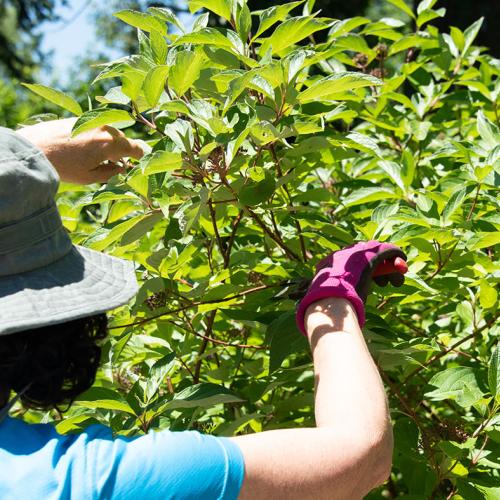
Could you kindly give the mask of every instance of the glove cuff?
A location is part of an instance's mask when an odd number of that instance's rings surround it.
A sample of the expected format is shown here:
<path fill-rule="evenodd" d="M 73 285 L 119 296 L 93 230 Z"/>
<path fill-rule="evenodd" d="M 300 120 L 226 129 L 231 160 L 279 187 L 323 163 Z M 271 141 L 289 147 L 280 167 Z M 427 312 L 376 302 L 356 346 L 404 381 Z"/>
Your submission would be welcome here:
<path fill-rule="evenodd" d="M 313 303 L 325 298 L 343 298 L 351 302 L 356 312 L 360 327 L 363 327 L 365 323 L 365 311 L 363 302 L 353 287 L 346 280 L 339 279 L 337 284 L 324 286 L 316 288 L 310 289 L 298 305 L 296 316 L 296 322 L 299 329 L 303 335 L 307 336 L 304 321 L 307 308 Z"/>

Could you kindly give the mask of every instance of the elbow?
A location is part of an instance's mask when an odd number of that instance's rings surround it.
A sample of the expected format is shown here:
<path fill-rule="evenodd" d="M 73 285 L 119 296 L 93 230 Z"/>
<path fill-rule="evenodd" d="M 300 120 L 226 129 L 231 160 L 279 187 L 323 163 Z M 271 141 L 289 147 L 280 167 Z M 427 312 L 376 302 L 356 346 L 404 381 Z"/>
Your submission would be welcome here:
<path fill-rule="evenodd" d="M 375 439 L 370 444 L 370 449 L 368 455 L 368 462 L 371 470 L 369 475 L 371 476 L 372 480 L 371 488 L 379 486 L 387 481 L 390 476 L 392 468 L 393 451 L 394 445 L 392 427 L 389 422 L 383 432 Z"/>
<path fill-rule="evenodd" d="M 361 452 L 362 456 L 358 461 L 359 466 L 357 472 L 357 480 L 352 493 L 351 498 L 364 498 L 370 491 L 386 482 L 390 476 L 392 467 L 393 445 L 393 437 L 392 428 L 389 423 L 386 428 L 377 433 L 366 437 L 364 441 L 364 445 Z"/>

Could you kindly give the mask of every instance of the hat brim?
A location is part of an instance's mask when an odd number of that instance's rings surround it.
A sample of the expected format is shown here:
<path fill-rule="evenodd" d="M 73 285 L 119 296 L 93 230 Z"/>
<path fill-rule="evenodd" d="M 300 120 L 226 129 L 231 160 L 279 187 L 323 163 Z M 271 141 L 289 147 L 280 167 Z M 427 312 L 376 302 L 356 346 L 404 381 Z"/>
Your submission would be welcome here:
<path fill-rule="evenodd" d="M 133 263 L 81 247 L 75 246 L 67 255 L 53 263 L 42 268 L 15 275 L 0 277 L 0 335 L 6 335 L 25 330 L 43 327 L 105 312 L 127 303 L 137 292 L 138 288 Z"/>

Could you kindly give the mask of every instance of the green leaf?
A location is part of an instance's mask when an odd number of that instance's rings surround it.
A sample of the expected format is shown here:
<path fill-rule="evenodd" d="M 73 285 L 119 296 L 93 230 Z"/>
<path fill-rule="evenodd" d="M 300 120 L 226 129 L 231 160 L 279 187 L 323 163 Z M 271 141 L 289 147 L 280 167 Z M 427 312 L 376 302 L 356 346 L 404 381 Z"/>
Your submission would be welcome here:
<path fill-rule="evenodd" d="M 200 383 L 188 387 L 175 395 L 173 399 L 165 405 L 168 410 L 180 408 L 194 408 L 198 407 L 205 408 L 209 408 L 218 404 L 237 403 L 244 401 L 244 400 L 223 386 L 211 383 Z"/>
<path fill-rule="evenodd" d="M 487 119 L 482 111 L 479 111 L 477 117 L 477 129 L 479 134 L 484 141 L 490 149 L 496 148 L 500 142 L 500 132 L 496 126 Z"/>
<path fill-rule="evenodd" d="M 327 100 L 342 92 L 349 91 L 360 88 L 372 86 L 381 85 L 382 81 L 373 76 L 357 72 L 342 72 L 324 78 L 313 83 L 310 87 L 299 94 L 298 99 L 301 103 L 317 101 L 323 100 Z"/>
<path fill-rule="evenodd" d="M 316 32 L 328 28 L 328 24 L 309 16 L 291 18 L 279 25 L 269 38 L 262 41 L 261 54 L 265 53 L 271 48 L 273 54 L 278 53 L 301 41 Z"/>
<path fill-rule="evenodd" d="M 464 302 L 457 303 L 456 310 L 458 315 L 462 320 L 466 326 L 472 325 L 474 318 L 474 313 L 473 308 L 470 302 Z"/>
<path fill-rule="evenodd" d="M 121 238 L 122 236 L 147 217 L 147 215 L 138 215 L 116 225 L 112 229 L 103 228 L 99 229 L 86 240 L 84 245 L 98 251 L 103 251 Z"/>
<path fill-rule="evenodd" d="M 394 183 L 404 192 L 406 192 L 406 187 L 401 175 L 402 170 L 399 164 L 395 162 L 383 160 L 378 162 L 378 164 L 389 176 Z"/>
<path fill-rule="evenodd" d="M 164 7 L 151 7 L 147 10 L 156 17 L 171 24 L 176 26 L 181 32 L 185 32 L 185 28 L 182 23 L 179 19 L 174 13 L 171 9 Z"/>
<path fill-rule="evenodd" d="M 126 23 L 132 26 L 147 32 L 156 31 L 165 36 L 167 32 L 165 24 L 159 20 L 152 14 L 140 12 L 128 9 L 114 13 L 114 16 Z"/>
<path fill-rule="evenodd" d="M 116 390 L 104 388 L 105 387 L 92 387 L 92 388 L 83 393 L 75 400 L 75 405 L 91 409 L 98 409 L 119 411 L 135 415 L 135 413 L 128 403 L 122 398 Z"/>
<path fill-rule="evenodd" d="M 231 20 L 231 4 L 229 0 L 189 0 L 189 9 L 192 14 L 203 8 L 209 10 L 228 21 Z"/>
<path fill-rule="evenodd" d="M 168 51 L 168 46 L 164 36 L 154 30 L 150 35 L 150 40 L 151 48 L 155 62 L 160 65 L 164 65 L 165 63 Z"/>
<path fill-rule="evenodd" d="M 270 342 L 270 357 L 269 372 L 271 373 L 277 370 L 282 364 L 285 359 L 291 354 L 297 352 L 307 352 L 308 344 L 306 337 L 298 330 L 296 323 L 294 310 L 284 313 L 270 324 L 267 330 L 266 337 L 268 342 Z"/>
<path fill-rule="evenodd" d="M 276 5 L 263 10 L 259 14 L 259 26 L 256 33 L 253 38 L 253 41 L 260 36 L 264 32 L 276 23 L 282 21 L 288 14 L 292 10 L 296 7 L 304 3 L 305 0 L 300 1 L 292 2 L 281 5 Z"/>
<path fill-rule="evenodd" d="M 237 17 L 237 30 L 241 40 L 245 43 L 247 41 L 251 28 L 252 23 L 251 18 L 251 14 L 249 9 L 246 3 L 244 3 L 239 10 Z"/>
<path fill-rule="evenodd" d="M 72 134 L 72 138 L 86 131 L 106 125 L 111 125 L 117 128 L 124 128 L 135 124 L 135 119 L 126 111 L 114 109 L 99 109 L 97 110 L 89 111 L 80 116 L 73 127 Z"/>
<path fill-rule="evenodd" d="M 480 30 L 484 21 L 484 17 L 482 17 L 470 26 L 464 31 L 464 47 L 462 52 L 462 56 L 466 54 L 472 45 Z"/>
<path fill-rule="evenodd" d="M 422 12 L 422 13 L 418 15 L 416 24 L 419 29 L 425 24 L 437 18 L 442 17 L 446 14 L 446 9 L 442 8 L 441 9 L 435 10 L 426 10 Z"/>
<path fill-rule="evenodd" d="M 245 185 L 239 190 L 239 200 L 242 204 L 251 206 L 259 204 L 269 199 L 274 192 L 276 185 L 275 177 L 266 171 L 264 179 L 258 182 L 251 181 L 247 181 Z"/>
<path fill-rule="evenodd" d="M 431 8 L 436 4 L 437 0 L 422 0 L 418 5 L 417 10 L 417 14 L 419 15 L 423 13 L 425 11 L 429 9 L 433 9 Z"/>
<path fill-rule="evenodd" d="M 169 77 L 169 86 L 174 90 L 178 97 L 182 97 L 191 87 L 199 77 L 204 63 L 204 57 L 201 51 L 191 52 L 193 51 L 181 51 L 177 53 L 174 65 L 170 68 Z"/>
<path fill-rule="evenodd" d="M 467 188 L 465 187 L 454 192 L 444 207 L 442 212 L 442 216 L 444 223 L 447 223 L 458 208 L 462 206 L 463 201 L 467 194 Z"/>
<path fill-rule="evenodd" d="M 206 12 L 197 17 L 194 22 L 191 30 L 193 33 L 201 30 L 207 27 L 209 21 L 209 17 L 210 17 L 208 12 Z"/>
<path fill-rule="evenodd" d="M 113 104 L 128 105 L 131 99 L 122 92 L 121 86 L 116 86 L 118 87 L 113 87 L 108 90 L 105 96 L 97 96 L 96 99 L 99 102 L 103 104 Z"/>
<path fill-rule="evenodd" d="M 175 170 L 181 168 L 183 162 L 181 153 L 165 151 L 157 151 L 143 157 L 141 160 L 139 165 L 144 175 L 148 175 Z"/>
<path fill-rule="evenodd" d="M 395 6 L 405 13 L 411 18 L 415 19 L 415 15 L 412 10 L 404 1 L 405 0 L 388 0 L 388 2 Z"/>
<path fill-rule="evenodd" d="M 347 138 L 354 142 L 362 151 L 373 153 L 376 157 L 381 158 L 383 154 L 375 140 L 367 136 L 354 131 L 348 134 Z"/>
<path fill-rule="evenodd" d="M 477 383 L 474 369 L 469 367 L 453 367 L 440 372 L 431 378 L 429 384 L 438 388 L 433 391 L 426 393 L 425 396 L 430 398 L 434 401 L 439 401 L 447 399 L 456 400 L 459 404 L 464 402 L 464 406 L 470 406 L 482 397 L 482 394 Z M 475 397 L 471 399 L 470 394 L 466 394 L 467 398 L 465 401 L 460 399 L 464 394 L 464 389 L 467 392 L 471 391 Z M 476 401 L 471 401 L 476 398 Z"/>
<path fill-rule="evenodd" d="M 493 308 L 496 304 L 498 299 L 498 293 L 495 287 L 490 285 L 487 280 L 481 280 L 479 297 L 481 306 L 485 309 Z"/>
<path fill-rule="evenodd" d="M 157 66 L 149 71 L 144 81 L 143 88 L 145 96 L 149 104 L 153 107 L 155 107 L 164 89 L 164 88 L 169 70 L 169 66 L 163 65 L 161 66 Z"/>
<path fill-rule="evenodd" d="M 494 398 L 500 401 L 500 343 L 497 343 L 494 349 L 489 363 L 488 372 L 488 379 L 489 387 L 490 391 Z"/>
<path fill-rule="evenodd" d="M 366 188 L 361 188 L 354 191 L 349 195 L 343 199 L 343 204 L 345 207 L 349 207 L 375 201 L 392 199 L 398 197 L 394 192 L 389 190 L 385 188 L 373 187 L 368 187 Z"/>
<path fill-rule="evenodd" d="M 335 39 L 350 32 L 354 29 L 358 27 L 370 23 L 369 19 L 362 17 L 355 17 L 350 19 L 338 20 L 334 21 L 331 28 L 329 32 L 329 39 Z"/>
<path fill-rule="evenodd" d="M 163 219 L 164 217 L 162 213 L 150 213 L 145 216 L 128 230 L 123 235 L 120 241 L 120 246 L 125 246 L 130 244 L 138 240 L 153 229 L 159 221 Z"/>
<path fill-rule="evenodd" d="M 40 84 L 30 84 L 25 83 L 21 84 L 36 94 L 53 103 L 65 109 L 78 116 L 82 114 L 82 109 L 76 100 L 60 91 Z"/>
<path fill-rule="evenodd" d="M 490 247 L 500 244 L 500 232 L 496 231 L 497 232 L 482 232 L 476 233 L 474 237 L 468 242 L 469 250 L 475 250 Z"/>
<path fill-rule="evenodd" d="M 175 45 L 189 44 L 202 45 L 208 45 L 227 49 L 234 50 L 233 44 L 220 30 L 213 28 L 203 28 L 193 33 L 185 34 L 175 41 Z"/>
<path fill-rule="evenodd" d="M 142 87 L 144 81 L 146 77 L 147 73 L 139 70 L 132 70 L 125 71 L 121 76 L 122 82 L 122 90 L 124 94 L 128 96 L 131 100 L 136 101 L 139 97 Z"/>

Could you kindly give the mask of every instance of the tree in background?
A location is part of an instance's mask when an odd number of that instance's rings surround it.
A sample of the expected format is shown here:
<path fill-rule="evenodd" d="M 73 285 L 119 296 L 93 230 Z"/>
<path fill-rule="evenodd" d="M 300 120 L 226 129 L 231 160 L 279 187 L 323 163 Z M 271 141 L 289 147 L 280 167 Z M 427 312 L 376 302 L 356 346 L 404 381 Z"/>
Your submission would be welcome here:
<path fill-rule="evenodd" d="M 98 5 L 92 15 L 95 26 L 95 33 L 97 38 L 107 46 L 126 54 L 133 52 L 137 45 L 137 30 L 133 27 L 129 26 L 125 26 L 117 19 L 112 18 L 111 14 L 116 11 L 130 9 L 144 12 L 151 7 L 159 7 L 168 8 L 177 14 L 183 13 L 189 13 L 184 1 L 169 0 L 163 1 L 137 0 L 112 0 Z"/>
<path fill-rule="evenodd" d="M 44 0 L 40 1 L 26 0 L 0 0 L 0 75 L 26 79 L 30 77 L 34 68 L 42 61 L 42 54 L 39 48 L 41 34 L 35 30 L 42 23 L 48 21 L 54 21 L 58 19 L 55 10 L 58 5 L 65 5 L 68 0 Z"/>

